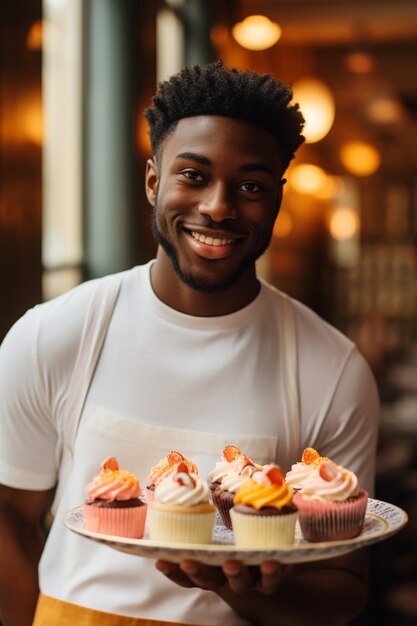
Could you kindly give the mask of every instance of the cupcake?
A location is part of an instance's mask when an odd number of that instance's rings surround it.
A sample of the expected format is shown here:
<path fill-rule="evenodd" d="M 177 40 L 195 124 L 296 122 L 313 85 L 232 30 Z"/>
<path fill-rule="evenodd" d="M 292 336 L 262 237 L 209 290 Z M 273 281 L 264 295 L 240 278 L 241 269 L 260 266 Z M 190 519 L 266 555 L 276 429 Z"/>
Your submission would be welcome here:
<path fill-rule="evenodd" d="M 230 510 L 233 505 L 233 499 L 238 489 L 257 471 L 261 469 L 261 466 L 256 464 L 248 457 L 242 453 L 239 449 L 231 445 L 229 445 L 224 448 L 221 461 L 217 462 L 215 467 L 208 475 L 213 502 L 220 514 L 223 524 L 231 530 L 232 526 L 230 515 Z"/>
<path fill-rule="evenodd" d="M 300 461 L 292 465 L 291 470 L 286 475 L 285 482 L 295 490 L 299 490 L 303 487 L 304 483 L 309 477 L 317 466 L 323 461 L 331 460 L 326 457 L 322 457 L 314 448 L 309 447 L 304 450 Z"/>
<path fill-rule="evenodd" d="M 110 456 L 100 466 L 100 474 L 94 477 L 87 487 L 87 499 L 83 505 L 84 523 L 85 529 L 105 534 L 134 538 L 139 538 L 143 536 L 148 505 L 139 498 L 140 488 L 138 478 L 131 472 L 120 469 L 116 458 Z"/>
<path fill-rule="evenodd" d="M 235 545 L 243 547 L 270 548 L 292 545 L 294 543 L 295 527 L 297 516 L 297 508 L 293 501 L 293 490 L 284 482 L 285 475 L 281 468 L 274 464 L 270 464 L 254 474 L 238 491 L 234 499 L 234 505 L 230 512 L 234 534 Z"/>
<path fill-rule="evenodd" d="M 368 493 L 359 487 L 358 480 L 355 474 L 331 461 L 322 461 L 306 481 L 300 491 L 295 495 L 294 500 L 299 510 L 299 521 L 301 530 L 305 539 L 313 542 L 343 540 L 353 538 L 361 533 L 364 522 L 368 498 Z"/>
<path fill-rule="evenodd" d="M 175 472 L 168 473 L 156 486 L 154 498 L 149 511 L 149 530 L 151 539 L 155 541 L 190 543 L 210 543 L 212 536 L 215 518 L 215 508 L 210 499 L 210 492 L 207 483 L 203 482 L 196 472 L 191 472 L 185 462 L 179 462 Z"/>
<path fill-rule="evenodd" d="M 147 502 L 150 504 L 153 500 L 155 488 L 159 481 L 169 473 L 174 471 L 180 462 L 184 462 L 187 466 L 190 472 L 198 473 L 198 470 L 195 464 L 180 453 L 176 451 L 170 451 L 165 458 L 161 459 L 151 470 L 147 478 L 146 495 Z"/>

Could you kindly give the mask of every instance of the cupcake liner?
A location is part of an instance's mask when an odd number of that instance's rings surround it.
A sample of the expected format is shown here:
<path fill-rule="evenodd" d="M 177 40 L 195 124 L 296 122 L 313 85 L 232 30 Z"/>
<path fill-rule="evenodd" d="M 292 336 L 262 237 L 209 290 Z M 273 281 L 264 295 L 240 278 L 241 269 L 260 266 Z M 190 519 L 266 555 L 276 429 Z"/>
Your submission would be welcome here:
<path fill-rule="evenodd" d="M 263 548 L 278 547 L 290 545 L 294 544 L 295 527 L 297 516 L 297 512 L 279 515 L 261 515 L 240 513 L 232 508 L 230 512 L 234 534 L 234 541 L 237 546 Z"/>
<path fill-rule="evenodd" d="M 225 495 L 225 492 L 216 492 L 216 491 L 212 493 L 212 499 L 213 503 L 216 507 L 219 512 L 222 521 L 226 528 L 232 529 L 232 524 L 230 514 L 230 510 L 233 506 L 233 502 L 234 494 L 230 493 Z"/>
<path fill-rule="evenodd" d="M 147 504 L 131 507 L 119 507 L 115 508 L 107 507 L 100 507 L 89 504 L 84 504 L 83 508 L 85 529 L 104 534 L 134 538 L 139 538 L 143 537 L 147 511 Z"/>
<path fill-rule="evenodd" d="M 368 498 L 368 493 L 362 490 L 357 498 L 351 499 L 345 502 L 340 502 L 326 503 L 303 499 L 302 494 L 295 494 L 294 501 L 299 510 L 299 521 L 301 530 L 305 539 L 312 542 L 341 540 L 348 539 L 358 536 L 362 530 L 365 517 Z"/>
<path fill-rule="evenodd" d="M 149 514 L 149 529 L 151 540 L 156 541 L 162 541 L 186 543 L 211 543 L 213 528 L 214 528 L 215 514 L 215 510 L 204 513 L 181 513 L 168 511 L 164 511 L 150 507 Z"/>
<path fill-rule="evenodd" d="M 154 499 L 155 489 L 155 488 L 146 487 L 145 491 L 145 495 L 148 505 L 151 505 Z"/>

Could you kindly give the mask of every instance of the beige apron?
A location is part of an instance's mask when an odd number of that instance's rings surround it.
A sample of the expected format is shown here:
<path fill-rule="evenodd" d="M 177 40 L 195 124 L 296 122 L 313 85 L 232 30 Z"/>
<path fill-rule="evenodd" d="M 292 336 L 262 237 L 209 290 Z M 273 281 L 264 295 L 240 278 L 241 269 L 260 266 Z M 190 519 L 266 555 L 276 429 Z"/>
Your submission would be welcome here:
<path fill-rule="evenodd" d="M 68 470 L 73 461 L 76 440 L 86 398 L 102 348 L 106 336 L 107 330 L 117 299 L 124 273 L 120 273 L 100 281 L 99 288 L 94 291 L 86 317 L 79 352 L 70 382 L 67 400 L 62 418 L 63 476 L 71 474 Z M 282 295 L 280 313 L 277 317 L 281 347 L 280 353 L 282 377 L 281 384 L 284 414 L 293 418 L 286 420 L 285 441 L 293 459 L 298 450 L 300 438 L 297 359 L 295 321 L 291 300 Z M 132 626 L 138 624 L 160 626 L 175 623 L 148 619 L 135 618 L 102 612 L 60 600 L 41 594 L 39 600 L 33 626 L 63 626 L 75 624 L 82 626 Z M 276 441 L 265 439 L 254 445 L 259 445 L 266 457 L 264 462 L 268 462 L 274 457 Z M 146 432 L 146 427 L 142 435 L 159 439 L 162 446 L 168 445 L 163 440 L 163 433 L 158 434 Z M 213 435 L 212 446 L 216 453 L 222 448 L 220 436 Z M 209 443 L 206 439 L 200 444 L 198 432 L 192 441 L 193 446 L 207 448 Z M 237 440 L 235 444 L 247 451 L 249 442 Z M 107 435 L 111 435 L 111 414 L 105 427 Z M 117 429 L 126 431 L 129 427 L 144 428 L 140 425 L 130 425 L 126 422 L 124 430 L 118 424 Z M 60 481 L 59 496 L 64 488 L 71 479 Z M 261 458 L 259 454 L 260 450 L 253 450 L 249 455 Z M 92 417 L 88 415 L 82 419 L 86 419 L 87 431 Z M 100 416 L 101 424 L 105 418 Z M 92 420 L 94 425 L 94 414 Z"/>

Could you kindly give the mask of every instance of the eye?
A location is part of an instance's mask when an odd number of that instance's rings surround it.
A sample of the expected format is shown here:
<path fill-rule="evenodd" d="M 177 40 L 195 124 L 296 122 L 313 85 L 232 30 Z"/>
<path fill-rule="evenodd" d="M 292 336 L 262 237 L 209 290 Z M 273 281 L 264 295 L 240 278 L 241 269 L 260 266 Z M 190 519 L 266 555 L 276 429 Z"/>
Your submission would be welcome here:
<path fill-rule="evenodd" d="M 245 182 L 240 185 L 239 189 L 242 191 L 251 193 L 256 192 L 262 191 L 263 190 L 261 186 L 257 183 L 253 182 Z"/>
<path fill-rule="evenodd" d="M 186 179 L 191 182 L 201 182 L 205 181 L 203 175 L 199 172 L 195 170 L 185 170 L 181 172 L 180 171 L 180 175 L 184 177 Z"/>

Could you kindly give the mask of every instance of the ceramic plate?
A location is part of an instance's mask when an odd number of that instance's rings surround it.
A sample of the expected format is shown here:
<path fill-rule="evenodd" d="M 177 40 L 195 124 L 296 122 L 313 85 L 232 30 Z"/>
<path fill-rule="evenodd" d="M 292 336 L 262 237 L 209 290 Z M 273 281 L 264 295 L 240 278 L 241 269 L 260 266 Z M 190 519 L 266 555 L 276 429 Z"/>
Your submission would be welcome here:
<path fill-rule="evenodd" d="M 295 543 L 291 546 L 274 549 L 261 549 L 257 548 L 239 549 L 233 544 L 233 533 L 225 528 L 217 517 L 213 535 L 213 544 L 193 544 L 152 542 L 147 528 L 143 539 L 132 539 L 101 534 L 83 529 L 83 516 L 82 505 L 65 514 L 64 523 L 71 531 L 120 551 L 144 557 L 178 562 L 186 558 L 191 558 L 209 565 L 221 565 L 226 559 L 237 559 L 248 565 L 257 565 L 266 560 L 277 560 L 283 563 L 298 563 L 325 559 L 338 556 L 381 541 L 388 538 L 400 530 L 408 521 L 407 514 L 401 509 L 394 505 L 374 499 L 369 499 L 364 526 L 361 534 L 357 537 L 349 540 L 314 543 L 307 542 L 303 539 L 297 522 Z"/>

